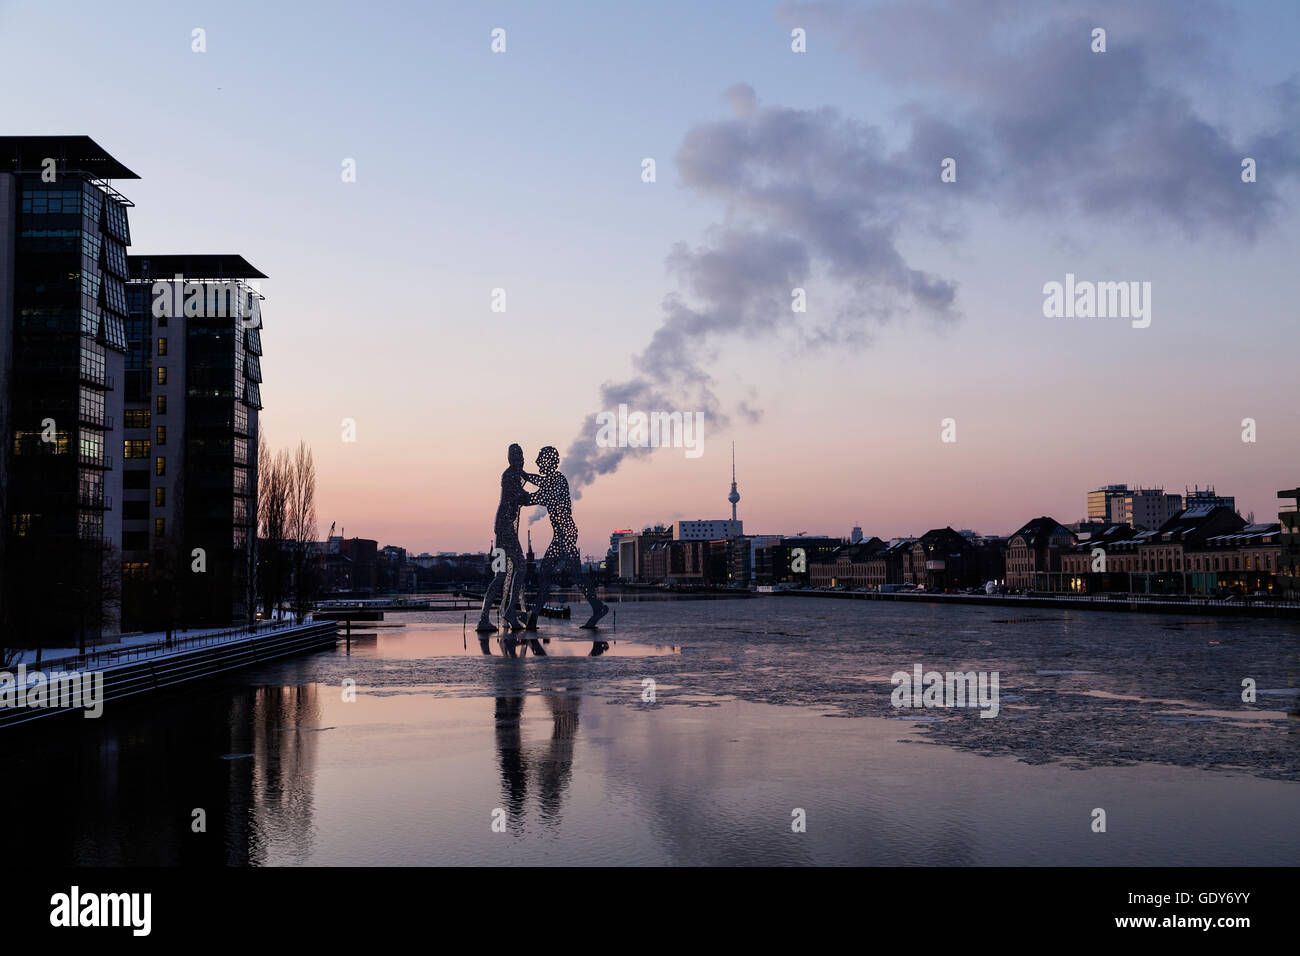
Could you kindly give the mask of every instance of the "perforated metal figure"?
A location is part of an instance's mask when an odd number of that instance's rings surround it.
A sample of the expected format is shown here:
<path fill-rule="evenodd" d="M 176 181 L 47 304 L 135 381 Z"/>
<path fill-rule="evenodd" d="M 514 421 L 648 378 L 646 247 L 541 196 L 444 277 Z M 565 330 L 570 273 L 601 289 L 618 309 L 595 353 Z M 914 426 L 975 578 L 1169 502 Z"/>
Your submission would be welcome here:
<path fill-rule="evenodd" d="M 504 550 L 508 569 L 496 573 L 485 594 L 477 631 L 497 631 L 490 621 L 490 614 L 494 603 L 499 595 L 504 595 L 502 619 L 513 630 L 523 629 L 524 623 L 518 619 L 517 610 L 520 606 L 524 581 L 524 557 L 518 536 L 519 511 L 522 506 L 536 503 L 535 496 L 524 488 L 524 481 L 539 486 L 542 477 L 524 472 L 524 455 L 520 444 L 510 444 L 508 451 L 509 467 L 502 473 L 500 502 L 495 516 L 494 529 L 495 547 Z"/>
<path fill-rule="evenodd" d="M 573 579 L 591 606 L 592 616 L 581 627 L 591 629 L 608 613 L 608 606 L 596 596 L 594 585 L 583 571 L 578 544 L 578 531 L 572 516 L 572 503 L 567 478 L 558 470 L 559 452 L 552 446 L 546 446 L 540 451 L 536 461 L 541 473 L 537 492 L 532 495 L 532 503 L 545 505 L 552 525 L 553 536 L 541 562 L 539 591 L 528 619 L 528 628 L 535 628 L 538 611 L 544 606 L 551 588 L 553 577 L 560 568 L 567 567 Z"/>

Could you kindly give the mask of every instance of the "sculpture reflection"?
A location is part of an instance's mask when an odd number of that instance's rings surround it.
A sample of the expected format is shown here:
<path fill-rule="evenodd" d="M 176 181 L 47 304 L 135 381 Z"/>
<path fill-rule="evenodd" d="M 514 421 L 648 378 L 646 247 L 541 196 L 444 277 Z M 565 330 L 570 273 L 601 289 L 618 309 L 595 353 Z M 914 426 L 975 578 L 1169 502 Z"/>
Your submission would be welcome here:
<path fill-rule="evenodd" d="M 562 822 L 564 802 L 572 780 L 574 751 L 580 720 L 582 680 L 572 672 L 565 675 L 563 688 L 552 688 L 541 695 L 551 722 L 551 734 L 545 742 L 525 742 L 523 728 L 527 680 L 536 678 L 533 673 L 522 670 L 518 660 L 528 655 L 545 656 L 545 651 L 539 639 L 496 638 L 505 659 L 499 662 L 495 674 L 494 728 L 496 752 L 502 791 L 502 807 L 506 810 L 509 832 L 518 833 L 524 829 L 531 791 L 535 796 L 537 818 L 544 827 L 555 828 Z M 597 656 L 609 647 L 606 641 L 594 641 L 590 656 Z M 480 638 L 480 647 L 484 654 L 492 654 L 490 639 Z"/>

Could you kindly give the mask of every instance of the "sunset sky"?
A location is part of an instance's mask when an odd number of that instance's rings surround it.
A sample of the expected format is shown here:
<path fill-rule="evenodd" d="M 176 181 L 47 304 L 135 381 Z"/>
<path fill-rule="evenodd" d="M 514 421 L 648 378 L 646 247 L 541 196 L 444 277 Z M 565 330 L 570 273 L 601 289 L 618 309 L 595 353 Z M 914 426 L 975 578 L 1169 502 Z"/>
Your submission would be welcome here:
<path fill-rule="evenodd" d="M 310 17 L 251 2 L 50 5 L 0 0 L 0 100 L 4 134 L 87 134 L 142 177 L 116 185 L 131 198 L 132 253 L 240 253 L 265 273 L 263 429 L 274 447 L 309 442 L 318 464 L 320 525 L 419 551 L 487 549 L 507 444 L 556 445 L 576 487 L 596 430 L 583 424 L 625 395 L 645 411 L 706 411 L 703 456 L 668 448 L 630 458 L 586 487 L 574 510 L 584 553 L 603 553 L 612 529 L 726 515 L 733 440 L 746 532 L 900 535 L 945 525 L 1002 534 L 1043 513 L 1067 523 L 1084 516 L 1086 491 L 1101 484 L 1213 485 L 1265 521 L 1277 512 L 1276 490 L 1300 484 L 1295 250 L 1300 247 L 1300 89 L 1294 51 L 1300 7 L 1288 0 L 1232 6 L 1183 1 L 1094 3 L 1086 15 L 1047 3 L 313 4 Z M 1076 278 L 1152 283 L 1152 321 L 1044 318 L 1043 285 Z M 807 313 L 790 311 L 792 287 L 807 289 Z M 943 158 L 957 159 L 957 182 L 939 182 Z M 1242 183 L 1240 160 L 1256 159 L 1258 181 Z M 957 442 L 940 442 L 942 419 L 956 419 Z M 806 29 L 807 53 L 791 52 L 792 29 Z M 1090 51 L 1093 28 L 1107 30 L 1107 52 Z M 490 311 L 493 288 L 506 289 L 507 312 Z M 1257 442 L 1241 441 L 1243 418 L 1257 420 Z M 491 52 L 491 30 L 506 30 L 506 53 Z M 206 30 L 207 53 L 191 52 L 193 29 Z M 642 182 L 642 159 L 656 160 L 657 182 Z M 342 442 L 342 419 L 356 420 L 357 442 Z M 339 175 L 347 158 L 356 160 L 356 183 Z"/>

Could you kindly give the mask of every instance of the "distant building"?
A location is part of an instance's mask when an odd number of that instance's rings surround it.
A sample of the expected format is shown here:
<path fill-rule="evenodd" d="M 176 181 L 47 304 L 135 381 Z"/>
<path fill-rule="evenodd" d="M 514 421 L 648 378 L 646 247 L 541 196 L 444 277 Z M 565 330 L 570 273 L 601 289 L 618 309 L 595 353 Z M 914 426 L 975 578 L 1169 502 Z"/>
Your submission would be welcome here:
<path fill-rule="evenodd" d="M 667 568 L 666 556 L 657 553 L 650 558 L 650 549 L 658 543 L 671 540 L 671 532 L 661 526 L 654 528 L 647 528 L 637 534 L 624 534 L 618 540 L 618 579 L 628 582 L 662 580 Z"/>
<path fill-rule="evenodd" d="M 1281 559 L 1280 531 L 1273 525 L 1248 525 L 1240 516 L 1226 507 L 1185 508 L 1156 530 L 1136 530 L 1122 524 L 1068 550 L 1062 557 L 1061 589 L 1089 593 L 1106 591 L 1160 594 L 1213 594 L 1225 590 L 1267 589 Z"/>
<path fill-rule="evenodd" d="M 865 573 L 863 586 L 877 589 L 886 584 L 894 585 L 906 583 L 904 579 L 904 566 L 910 558 L 913 546 L 917 539 L 909 537 L 891 539 L 885 547 L 874 551 L 866 556 L 863 562 Z"/>
<path fill-rule="evenodd" d="M 1110 504 L 1112 499 L 1128 494 L 1128 484 L 1113 484 L 1088 492 L 1087 497 L 1087 516 L 1090 521 L 1106 522 L 1111 520 L 1111 509 Z"/>
<path fill-rule="evenodd" d="M 809 567 L 816 561 L 829 555 L 843 545 L 842 539 L 829 537 L 796 535 L 782 537 L 776 542 L 756 547 L 754 573 L 756 582 L 761 585 L 772 585 L 780 583 L 810 583 Z M 803 549 L 805 566 L 802 571 L 794 570 L 795 549 Z"/>
<path fill-rule="evenodd" d="M 676 521 L 672 527 L 672 535 L 675 540 L 690 540 L 703 541 L 727 539 L 743 535 L 743 521 L 739 520 L 716 519 L 710 520 Z"/>
<path fill-rule="evenodd" d="M 1134 489 L 1124 494 L 1113 497 L 1110 502 L 1110 522 L 1118 524 L 1125 524 L 1139 530 L 1152 530 L 1158 528 L 1185 507 L 1182 496 L 1175 494 L 1167 494 L 1161 489 Z"/>
<path fill-rule="evenodd" d="M 852 530 L 850 538 L 850 544 L 856 544 L 862 541 L 863 537 L 863 531 L 861 527 L 855 525 Z"/>
<path fill-rule="evenodd" d="M 1007 543 L 1005 570 L 1005 581 L 1008 588 L 1015 590 L 1022 590 L 1046 584 L 1038 579 L 1040 575 L 1060 572 L 1060 554 L 1075 543 L 1074 535 L 1054 519 L 1047 516 L 1041 516 L 1028 522 L 1010 536 Z"/>
<path fill-rule="evenodd" d="M 1221 496 L 1217 495 L 1213 486 L 1201 490 L 1199 486 L 1190 491 L 1185 490 L 1184 501 L 1184 506 L 1189 508 L 1194 507 L 1225 507 L 1231 510 L 1236 511 L 1235 496 Z"/>
<path fill-rule="evenodd" d="M 1279 542 L 1280 547 L 1278 572 L 1276 584 L 1278 596 L 1291 600 L 1300 600 L 1300 487 L 1278 491 L 1277 498 L 1291 502 L 1282 505 L 1279 510 L 1280 533 Z"/>
<path fill-rule="evenodd" d="M 363 539 L 354 537 L 345 539 L 340 543 L 339 552 L 351 562 L 351 587 L 355 590 L 375 593 L 378 589 L 378 541 L 371 539 Z"/>
<path fill-rule="evenodd" d="M 862 540 L 859 529 L 858 541 L 842 545 L 829 554 L 822 556 L 809 564 L 809 583 L 815 587 L 837 587 L 868 588 L 871 577 L 868 561 L 871 557 L 888 549 L 888 545 L 877 537 Z"/>
<path fill-rule="evenodd" d="M 904 554 L 904 582 L 935 591 L 945 591 L 973 587 L 982 584 L 977 548 L 970 540 L 950 527 L 930 530 L 911 545 L 911 551 Z"/>

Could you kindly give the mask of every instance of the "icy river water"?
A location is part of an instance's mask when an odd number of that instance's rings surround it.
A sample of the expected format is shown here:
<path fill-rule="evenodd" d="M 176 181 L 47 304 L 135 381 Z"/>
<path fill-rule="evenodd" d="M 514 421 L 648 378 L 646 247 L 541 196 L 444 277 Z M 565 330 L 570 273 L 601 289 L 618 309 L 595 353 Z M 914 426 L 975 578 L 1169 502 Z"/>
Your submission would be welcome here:
<path fill-rule="evenodd" d="M 777 597 L 621 603 L 596 641 L 573 620 L 542 620 L 537 642 L 480 641 L 458 614 L 398 613 L 331 651 L 263 665 L 166 697 L 119 705 L 97 720 L 77 720 L 10 739 L 6 757 L 11 782 L 0 802 L 20 850 L 50 862 L 95 865 L 756 864 L 880 864 L 1291 865 L 1300 855 L 1300 625 L 1294 622 Z M 921 671 L 997 672 L 1000 702 L 991 720 L 970 707 L 896 708 L 891 674 Z M 1243 701 L 1243 680 L 1255 688 L 1254 702 Z"/>

